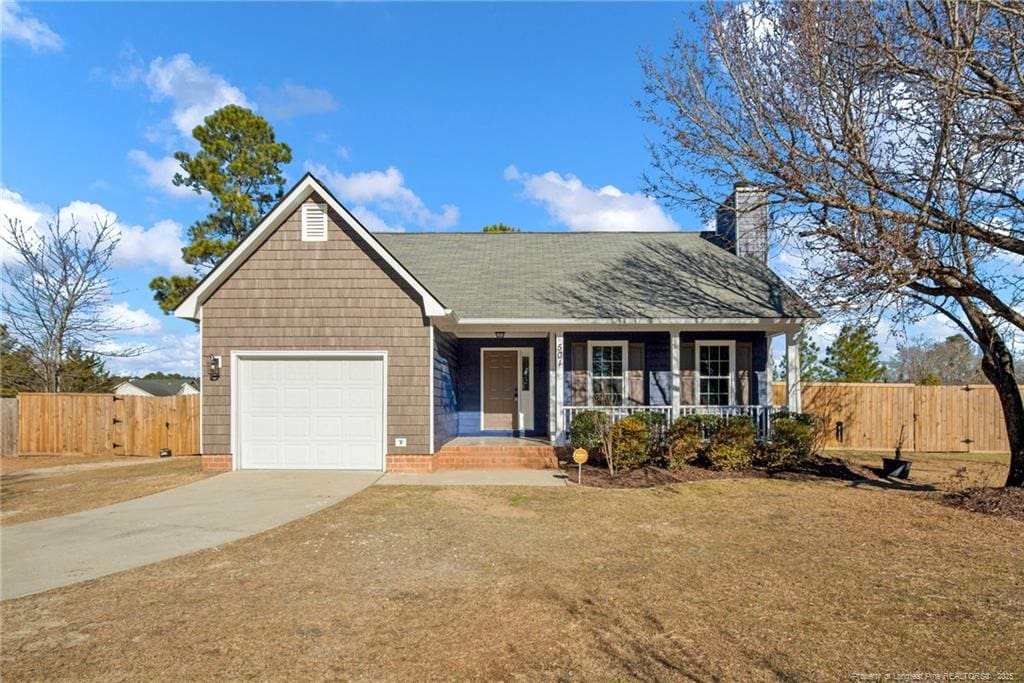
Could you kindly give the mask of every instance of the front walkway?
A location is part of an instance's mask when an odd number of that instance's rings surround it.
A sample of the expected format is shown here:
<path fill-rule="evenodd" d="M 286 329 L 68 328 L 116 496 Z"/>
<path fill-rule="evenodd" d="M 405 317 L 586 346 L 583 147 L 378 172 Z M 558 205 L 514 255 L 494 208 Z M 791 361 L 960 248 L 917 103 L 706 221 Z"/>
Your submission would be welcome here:
<path fill-rule="evenodd" d="M 5 527 L 0 535 L 1 562 L 0 598 L 7 599 L 56 588 L 159 561 L 249 536 L 319 511 L 361 491 L 381 477 L 381 472 L 291 471 L 238 471 L 221 475 L 145 497 L 71 515 Z"/>
<path fill-rule="evenodd" d="M 430 473 L 414 473 L 392 472 L 386 473 L 376 484 L 381 485 L 450 486 L 528 486 L 557 487 L 566 485 L 566 474 L 560 470 L 554 469 L 493 469 L 491 470 L 446 470 Z"/>

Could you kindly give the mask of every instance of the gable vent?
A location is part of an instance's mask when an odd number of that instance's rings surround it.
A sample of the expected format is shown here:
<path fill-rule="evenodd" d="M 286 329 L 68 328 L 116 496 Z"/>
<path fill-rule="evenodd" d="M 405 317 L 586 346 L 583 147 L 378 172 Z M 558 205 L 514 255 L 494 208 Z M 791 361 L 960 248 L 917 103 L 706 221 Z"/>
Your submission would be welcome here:
<path fill-rule="evenodd" d="M 306 204 L 302 205 L 301 224 L 302 241 L 327 241 L 327 214 L 325 205 L 313 204 Z"/>

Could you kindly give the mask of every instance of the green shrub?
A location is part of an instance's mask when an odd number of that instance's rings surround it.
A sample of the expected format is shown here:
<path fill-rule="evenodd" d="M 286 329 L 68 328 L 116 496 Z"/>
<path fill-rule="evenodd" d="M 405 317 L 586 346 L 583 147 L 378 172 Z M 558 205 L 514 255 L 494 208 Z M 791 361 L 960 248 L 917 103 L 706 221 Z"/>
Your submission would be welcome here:
<path fill-rule="evenodd" d="M 635 417 L 626 417 L 615 424 L 612 428 L 612 452 L 611 457 L 616 471 L 624 471 L 647 465 L 651 459 L 649 444 L 649 429 L 645 423 Z"/>
<path fill-rule="evenodd" d="M 666 456 L 667 464 L 670 469 L 678 468 L 684 465 L 698 464 L 703 458 L 703 444 L 704 440 L 700 421 L 693 418 L 700 417 L 691 415 L 677 418 L 667 432 L 666 441 Z"/>
<path fill-rule="evenodd" d="M 694 423 L 700 431 L 703 439 L 709 439 L 727 422 L 724 418 L 718 415 L 708 414 L 693 414 L 684 417 Z"/>
<path fill-rule="evenodd" d="M 765 451 L 762 465 L 775 469 L 781 469 L 797 467 L 810 461 L 816 453 L 821 430 L 820 422 L 815 416 L 803 413 L 792 413 L 779 416 L 772 420 L 772 438 Z"/>
<path fill-rule="evenodd" d="M 629 416 L 640 421 L 648 428 L 648 448 L 651 460 L 660 463 L 664 458 L 665 452 L 667 425 L 668 419 L 665 413 L 653 411 L 641 411 Z"/>
<path fill-rule="evenodd" d="M 756 428 L 752 420 L 742 418 L 733 418 L 723 422 L 710 437 L 705 452 L 706 459 L 713 469 L 724 470 L 740 470 L 752 467 L 757 450 L 756 437 Z"/>
<path fill-rule="evenodd" d="M 574 448 L 583 448 L 592 453 L 598 451 L 603 445 L 603 432 L 609 428 L 610 418 L 605 412 L 588 410 L 577 413 L 571 423 L 569 432 L 570 442 Z"/>

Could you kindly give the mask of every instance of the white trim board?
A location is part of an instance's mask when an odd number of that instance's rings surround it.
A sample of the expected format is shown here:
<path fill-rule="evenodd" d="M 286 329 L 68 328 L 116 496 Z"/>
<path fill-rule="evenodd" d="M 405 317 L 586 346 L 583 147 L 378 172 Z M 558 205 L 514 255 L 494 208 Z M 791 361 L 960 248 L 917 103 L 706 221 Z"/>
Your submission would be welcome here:
<path fill-rule="evenodd" d="M 594 347 L 620 347 L 622 352 L 622 406 L 628 405 L 629 381 L 628 369 L 629 359 L 629 342 L 625 340 L 587 340 L 586 370 L 587 380 L 587 406 L 594 406 L 593 397 L 593 376 L 592 372 Z"/>
<path fill-rule="evenodd" d="M 201 318 L 201 307 L 204 301 L 234 273 L 305 200 L 315 193 L 351 227 L 369 247 L 421 296 L 425 316 L 442 316 L 448 312 L 434 296 L 337 200 L 321 182 L 308 172 L 289 192 L 281 201 L 232 252 L 211 271 L 174 311 L 176 317 L 197 321 Z"/>
<path fill-rule="evenodd" d="M 694 405 L 700 405 L 700 349 L 704 347 L 725 346 L 729 348 L 728 405 L 736 405 L 736 340 L 694 340 Z"/>
<path fill-rule="evenodd" d="M 232 458 L 232 470 L 238 470 L 241 459 L 239 450 L 238 413 L 240 409 L 238 388 L 239 378 L 239 364 L 241 360 L 283 358 L 314 359 L 379 358 L 382 362 L 382 436 L 381 472 L 386 471 L 388 447 L 388 352 L 384 350 L 262 350 L 256 351 L 234 350 L 230 354 L 231 377 L 230 382 L 230 446 Z"/>

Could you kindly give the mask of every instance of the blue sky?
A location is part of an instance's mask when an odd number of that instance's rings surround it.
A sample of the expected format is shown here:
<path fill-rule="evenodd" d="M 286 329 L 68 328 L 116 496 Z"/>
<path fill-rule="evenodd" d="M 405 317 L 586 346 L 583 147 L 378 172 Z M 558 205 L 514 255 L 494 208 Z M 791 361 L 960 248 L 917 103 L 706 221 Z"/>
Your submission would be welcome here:
<path fill-rule="evenodd" d="M 205 199 L 170 186 L 174 150 L 194 148 L 188 133 L 207 114 L 227 103 L 245 104 L 266 117 L 295 154 L 286 174 L 291 182 L 313 169 L 372 230 L 471 230 L 499 221 L 529 229 L 699 229 L 704 221 L 696 214 L 667 210 L 641 194 L 641 175 L 650 165 L 644 136 L 654 136 L 633 105 L 643 95 L 639 50 L 665 51 L 677 28 L 687 28 L 694 5 L 581 3 L 440 4 L 102 3 L 5 3 L 2 49 L 2 204 L 4 213 L 37 223 L 62 210 L 82 220 L 115 213 L 123 233 L 116 264 L 118 313 L 136 327 L 117 343 L 148 346 L 150 353 L 109 363 L 119 371 L 196 370 L 198 345 L 193 324 L 161 315 L 146 285 L 155 275 L 188 272 L 178 257 L 185 228 L 208 211 Z"/>

